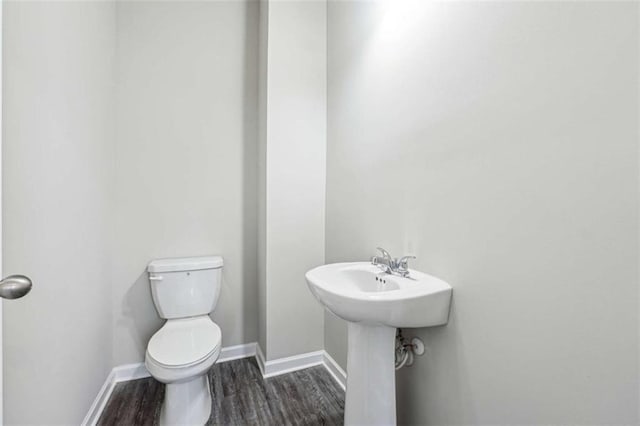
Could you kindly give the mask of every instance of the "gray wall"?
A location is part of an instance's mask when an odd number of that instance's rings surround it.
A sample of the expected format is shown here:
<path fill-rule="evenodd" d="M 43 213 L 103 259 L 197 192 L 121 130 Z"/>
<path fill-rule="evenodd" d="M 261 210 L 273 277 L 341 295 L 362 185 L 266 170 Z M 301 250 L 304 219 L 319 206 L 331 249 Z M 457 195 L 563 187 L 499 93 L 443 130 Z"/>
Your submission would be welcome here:
<path fill-rule="evenodd" d="M 11 424 L 80 424 L 111 368 L 111 316 L 109 251 L 112 232 L 111 211 L 113 188 L 113 73 L 115 38 L 115 4 L 106 2 L 11 2 L 4 2 L 3 37 L 3 248 L 4 274 L 19 273 L 30 275 L 34 282 L 34 290 L 23 299 L 4 303 L 4 423 Z"/>
<path fill-rule="evenodd" d="M 224 346 L 256 341 L 257 335 L 257 57 L 258 2 L 5 2 L 3 25 L 3 242 L 4 273 L 26 273 L 35 280 L 35 290 L 25 299 L 4 304 L 5 423 L 50 424 L 80 424 L 112 366 L 142 361 L 148 339 L 162 324 L 153 306 L 144 266 L 154 257 L 217 254 L 225 256 L 222 296 L 212 317 L 222 328 Z"/>
<path fill-rule="evenodd" d="M 638 424 L 638 370 L 638 2 L 385 2 L 330 2 L 329 7 L 329 110 L 328 125 L 327 262 L 367 259 L 379 244 L 395 254 L 414 253 L 419 257 L 412 266 L 447 280 L 455 288 L 450 323 L 446 327 L 407 331 L 424 339 L 427 354 L 398 375 L 398 412 L 400 423 L 428 425 L 477 424 Z M 326 316 L 326 348 L 345 366 L 346 335 L 342 321 Z"/>
<path fill-rule="evenodd" d="M 259 0 L 259 56 L 258 71 L 259 75 L 258 94 L 258 237 L 258 321 L 259 325 L 258 332 L 258 346 L 266 351 L 267 347 L 267 279 L 266 259 L 267 235 L 266 230 L 267 218 L 266 213 L 267 201 L 266 162 L 267 140 L 267 67 L 269 19 L 268 18 L 269 0 Z"/>
<path fill-rule="evenodd" d="M 267 361 L 322 349 L 324 317 L 323 310 L 308 290 L 304 278 L 305 271 L 324 263 L 325 233 L 326 101 L 326 3 L 322 1 L 262 1 L 261 25 L 262 47 L 260 122 L 260 169 L 260 243 L 261 327 L 265 327 L 261 337 L 261 348 Z"/>
<path fill-rule="evenodd" d="M 221 296 L 212 318 L 221 326 L 224 346 L 257 341 L 257 117 L 258 3 L 222 2 L 118 2 L 116 189 L 113 303 L 114 348 L 113 365 L 143 361 L 148 338 L 162 325 L 152 303 L 145 267 L 150 259 L 162 257 L 221 254 L 225 261 Z"/>

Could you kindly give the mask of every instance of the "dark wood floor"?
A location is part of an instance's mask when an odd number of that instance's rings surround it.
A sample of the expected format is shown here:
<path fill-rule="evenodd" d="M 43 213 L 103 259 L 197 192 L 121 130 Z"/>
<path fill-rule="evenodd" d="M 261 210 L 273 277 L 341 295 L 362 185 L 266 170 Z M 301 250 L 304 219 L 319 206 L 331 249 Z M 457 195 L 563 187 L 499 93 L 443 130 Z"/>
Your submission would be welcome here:
<path fill-rule="evenodd" d="M 213 400 L 211 416 L 207 425 L 343 425 L 344 392 L 336 383 L 322 365 L 263 380 L 254 357 L 214 365 L 209 374 Z M 116 425 L 157 425 L 164 393 L 164 385 L 151 378 L 147 378 L 117 384 L 98 422 L 99 426 Z"/>

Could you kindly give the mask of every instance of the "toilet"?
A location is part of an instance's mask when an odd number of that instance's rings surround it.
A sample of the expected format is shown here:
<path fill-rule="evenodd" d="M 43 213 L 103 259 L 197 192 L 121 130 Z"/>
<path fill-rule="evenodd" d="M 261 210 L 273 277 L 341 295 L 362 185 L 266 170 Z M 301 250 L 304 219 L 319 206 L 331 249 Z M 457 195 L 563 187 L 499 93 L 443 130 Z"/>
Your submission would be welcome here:
<path fill-rule="evenodd" d="M 160 425 L 204 425 L 211 414 L 211 394 L 207 373 L 219 357 L 221 346 L 221 330 L 208 316 L 214 310 L 220 294 L 223 259 L 219 256 L 199 257 L 160 259 L 150 262 L 147 269 L 153 301 L 160 317 L 167 320 L 163 326 L 151 338 L 148 344 L 145 357 L 146 368 L 155 379 L 166 384 L 165 394 L 160 416 Z"/>

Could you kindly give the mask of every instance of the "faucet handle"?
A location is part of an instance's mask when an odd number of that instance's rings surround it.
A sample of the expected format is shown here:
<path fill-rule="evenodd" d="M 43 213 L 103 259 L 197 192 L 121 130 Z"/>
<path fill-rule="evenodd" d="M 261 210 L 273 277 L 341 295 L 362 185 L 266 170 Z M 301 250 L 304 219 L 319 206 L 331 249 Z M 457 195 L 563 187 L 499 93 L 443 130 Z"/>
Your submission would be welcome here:
<path fill-rule="evenodd" d="M 404 256 L 397 260 L 398 269 L 402 271 L 407 271 L 408 269 L 408 260 L 411 259 L 416 259 L 416 256 L 410 255 L 406 255 L 408 256 Z"/>
<path fill-rule="evenodd" d="M 384 258 L 390 261 L 393 259 L 389 252 L 387 252 L 384 248 L 378 247 L 377 246 L 377 250 L 381 252 Z"/>

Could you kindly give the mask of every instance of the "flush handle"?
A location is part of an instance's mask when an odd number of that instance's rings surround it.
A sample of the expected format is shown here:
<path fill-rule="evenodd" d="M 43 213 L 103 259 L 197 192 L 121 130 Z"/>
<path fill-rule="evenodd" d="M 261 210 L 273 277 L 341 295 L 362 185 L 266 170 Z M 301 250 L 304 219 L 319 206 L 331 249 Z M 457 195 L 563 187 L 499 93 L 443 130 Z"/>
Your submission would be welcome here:
<path fill-rule="evenodd" d="M 10 275 L 0 281 L 0 297 L 7 299 L 15 299 L 20 298 L 24 296 L 29 293 L 32 287 L 32 281 L 27 277 L 23 275 Z"/>
<path fill-rule="evenodd" d="M 149 278 L 150 281 L 162 281 L 163 279 L 163 277 L 161 276 L 150 275 Z"/>

